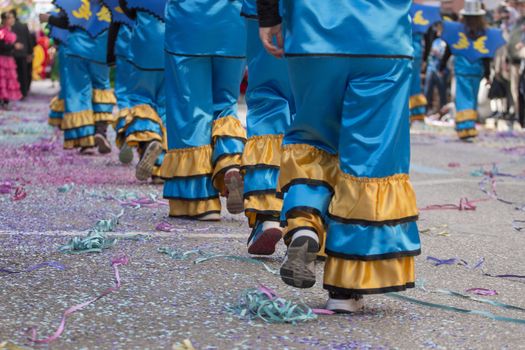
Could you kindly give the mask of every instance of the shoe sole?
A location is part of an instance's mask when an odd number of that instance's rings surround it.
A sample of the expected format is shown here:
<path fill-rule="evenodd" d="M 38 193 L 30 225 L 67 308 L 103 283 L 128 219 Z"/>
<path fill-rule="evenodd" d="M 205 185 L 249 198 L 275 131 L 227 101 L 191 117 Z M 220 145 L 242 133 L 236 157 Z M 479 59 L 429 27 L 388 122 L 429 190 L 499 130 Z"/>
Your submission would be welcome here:
<path fill-rule="evenodd" d="M 111 152 L 111 146 L 109 142 L 106 138 L 101 135 L 98 135 L 98 134 L 94 136 L 95 141 L 95 145 L 98 149 L 98 152 L 101 154 L 107 154 Z"/>
<path fill-rule="evenodd" d="M 315 270 L 315 263 L 319 249 L 319 244 L 313 239 L 309 237 L 300 237 L 292 241 L 287 251 L 287 257 L 280 270 L 281 279 L 282 279 L 284 283 L 297 288 L 309 288 L 313 287 L 316 281 Z"/>
<path fill-rule="evenodd" d="M 162 145 L 158 142 L 151 142 L 146 149 L 141 160 L 139 162 L 136 167 L 136 178 L 141 181 L 145 181 L 151 177 L 155 163 L 158 158 L 162 152 Z"/>
<path fill-rule="evenodd" d="M 87 156 L 91 156 L 95 154 L 95 151 L 93 147 L 90 147 L 79 151 L 79 154 L 82 155 Z"/>
<path fill-rule="evenodd" d="M 240 173 L 235 173 L 228 177 L 225 177 L 225 185 L 228 191 L 227 204 L 227 209 L 229 213 L 234 214 L 241 214 L 244 210 L 244 206 L 243 191 L 244 187 L 243 180 Z"/>
<path fill-rule="evenodd" d="M 123 164 L 129 164 L 133 161 L 133 157 L 134 157 L 132 148 L 130 147 L 126 144 L 124 144 L 120 150 L 119 155 L 119 161 Z"/>
<path fill-rule="evenodd" d="M 275 251 L 277 243 L 281 240 L 282 236 L 282 231 L 277 228 L 272 228 L 263 232 L 260 238 L 250 245 L 248 249 L 248 253 L 254 255 L 272 255 Z"/>

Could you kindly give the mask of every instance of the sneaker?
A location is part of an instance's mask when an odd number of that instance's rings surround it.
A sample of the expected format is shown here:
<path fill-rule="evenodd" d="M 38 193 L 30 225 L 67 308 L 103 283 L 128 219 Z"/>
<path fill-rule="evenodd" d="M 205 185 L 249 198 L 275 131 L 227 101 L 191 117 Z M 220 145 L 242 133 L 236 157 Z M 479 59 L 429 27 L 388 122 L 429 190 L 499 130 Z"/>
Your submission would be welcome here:
<path fill-rule="evenodd" d="M 98 149 L 99 154 L 107 154 L 111 152 L 111 145 L 107 138 L 103 135 L 99 133 L 96 133 L 94 137 L 95 141 L 95 145 Z"/>
<path fill-rule="evenodd" d="M 79 150 L 79 154 L 84 155 L 86 155 L 91 156 L 89 155 L 94 155 L 95 153 L 94 147 L 81 147 Z"/>
<path fill-rule="evenodd" d="M 261 221 L 257 222 L 248 240 L 248 253 L 255 255 L 272 255 L 275 251 L 276 244 L 281 240 L 282 236 L 282 230 L 278 222 L 274 221 Z"/>
<path fill-rule="evenodd" d="M 364 310 L 364 303 L 362 295 L 355 295 L 351 296 L 347 295 L 339 295 L 333 292 L 329 292 L 329 297 L 326 305 L 326 309 L 333 311 L 336 313 L 342 314 L 355 313 Z"/>
<path fill-rule="evenodd" d="M 287 284 L 299 288 L 311 288 L 315 283 L 316 276 L 315 273 L 315 263 L 320 247 L 319 240 L 315 232 L 308 230 L 300 230 L 294 234 L 291 242 L 288 247 L 284 262 L 281 267 L 280 272 L 281 279 Z"/>
<path fill-rule="evenodd" d="M 154 185 L 160 185 L 164 184 L 164 180 L 161 177 L 157 176 L 152 176 L 151 179 L 151 183 Z"/>
<path fill-rule="evenodd" d="M 229 213 L 234 214 L 241 214 L 244 210 L 244 204 L 243 193 L 244 185 L 242 177 L 240 173 L 239 169 L 229 169 L 224 176 L 224 180 L 227 191 L 227 209 Z"/>
<path fill-rule="evenodd" d="M 133 157 L 134 157 L 132 148 L 126 143 L 124 141 L 124 143 L 120 149 L 119 155 L 119 159 L 122 164 L 129 164 L 133 161 Z"/>
<path fill-rule="evenodd" d="M 211 213 L 197 219 L 200 221 L 220 221 L 221 219 L 221 217 L 219 213 Z"/>
<path fill-rule="evenodd" d="M 144 152 L 142 157 L 138 163 L 136 167 L 136 178 L 141 181 L 145 181 L 149 179 L 152 175 L 154 166 L 157 159 L 162 152 L 162 146 L 160 142 L 156 141 L 151 141 L 147 146 Z"/>

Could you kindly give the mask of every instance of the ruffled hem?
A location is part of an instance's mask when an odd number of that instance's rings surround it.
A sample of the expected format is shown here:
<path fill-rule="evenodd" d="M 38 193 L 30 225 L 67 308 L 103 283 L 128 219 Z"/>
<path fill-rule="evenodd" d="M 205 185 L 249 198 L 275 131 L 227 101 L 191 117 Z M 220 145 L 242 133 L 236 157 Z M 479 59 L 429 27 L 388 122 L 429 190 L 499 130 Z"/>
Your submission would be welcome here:
<path fill-rule="evenodd" d="M 473 138 L 478 136 L 478 131 L 474 128 L 472 129 L 467 129 L 459 131 L 457 131 L 458 137 L 461 139 L 466 139 Z"/>
<path fill-rule="evenodd" d="M 478 117 L 477 111 L 473 110 L 464 110 L 456 113 L 455 120 L 456 123 L 459 123 L 467 121 L 476 121 Z"/>
<path fill-rule="evenodd" d="M 214 187 L 221 193 L 225 192 L 224 176 L 226 172 L 230 169 L 235 168 L 240 168 L 241 162 L 241 154 L 233 154 L 231 155 L 226 155 L 217 160 L 213 171 L 212 179 Z"/>
<path fill-rule="evenodd" d="M 166 155 L 160 172 L 162 178 L 168 179 L 172 178 L 181 177 L 199 176 L 204 175 L 213 175 L 213 168 L 211 160 L 212 156 L 212 148 L 209 144 L 204 146 L 169 150 Z"/>
<path fill-rule="evenodd" d="M 226 137 L 235 138 L 239 139 L 246 140 L 247 136 L 246 134 L 246 130 L 238 119 L 232 116 L 226 116 L 228 117 L 219 118 L 213 122 L 212 131 L 212 142 L 214 143 L 217 137 Z"/>
<path fill-rule="evenodd" d="M 334 257 L 328 256 L 325 264 L 324 275 L 324 288 L 331 291 L 337 292 L 348 292 L 362 294 L 376 294 L 400 291 L 414 287 L 415 279 L 415 266 L 414 257 L 405 257 L 390 259 L 370 261 L 361 261 L 347 260 Z"/>
<path fill-rule="evenodd" d="M 71 140 L 65 140 L 64 143 L 64 148 L 67 149 L 72 149 L 82 147 L 94 147 L 95 144 L 93 136 L 89 136 L 87 137 Z"/>
<path fill-rule="evenodd" d="M 221 203 L 219 198 L 212 198 L 214 199 L 202 200 L 187 200 L 173 199 L 169 200 L 170 211 L 169 214 L 172 217 L 195 219 L 197 219 L 211 213 L 221 213 Z"/>
<path fill-rule="evenodd" d="M 22 94 L 18 91 L 14 91 L 4 90 L 0 88 L 0 99 L 12 101 L 17 101 L 21 99 L 22 98 Z"/>
<path fill-rule="evenodd" d="M 255 225 L 258 215 L 272 216 L 278 218 L 279 218 L 282 207 L 282 200 L 276 197 L 276 193 L 265 193 L 263 194 L 247 195 L 244 200 L 245 214 L 248 219 L 249 225 L 251 228 Z"/>
<path fill-rule="evenodd" d="M 335 193 L 330 204 L 329 215 L 335 220 L 348 223 L 379 225 L 390 224 L 397 224 L 402 222 L 415 221 L 418 216 L 415 193 L 409 180 L 409 176 L 405 174 L 399 174 L 383 178 L 359 178 L 343 173 L 341 170 L 335 188 Z"/>
<path fill-rule="evenodd" d="M 282 150 L 283 135 L 265 135 L 259 136 L 250 137 L 246 143 L 242 158 L 242 168 L 251 167 L 265 166 L 272 167 L 279 167 L 280 165 Z"/>
<path fill-rule="evenodd" d="M 420 94 L 412 96 L 411 96 L 409 100 L 409 108 L 412 109 L 414 108 L 427 106 L 428 102 L 425 96 L 426 95 Z"/>
<path fill-rule="evenodd" d="M 338 161 L 337 156 L 328 153 L 313 146 L 305 144 L 289 144 L 283 146 L 283 151 L 280 164 L 281 169 L 278 187 L 278 192 L 286 192 L 291 185 L 295 183 L 304 183 L 324 185 L 333 188 L 336 181 L 338 170 Z"/>
<path fill-rule="evenodd" d="M 92 102 L 96 104 L 113 104 L 113 105 L 117 103 L 116 97 L 113 90 L 111 89 L 106 90 L 98 89 L 94 89 L 92 95 Z"/>
<path fill-rule="evenodd" d="M 91 126 L 95 124 L 94 118 L 93 111 L 89 110 L 85 110 L 85 111 L 65 113 L 62 122 L 61 128 L 64 130 L 75 129 L 84 126 Z"/>
<path fill-rule="evenodd" d="M 55 96 L 50 102 L 50 103 L 49 107 L 51 111 L 61 113 L 63 113 L 65 109 L 65 101 L 57 96 Z"/>
<path fill-rule="evenodd" d="M 113 123 L 115 119 L 114 115 L 111 113 L 103 113 L 95 112 L 94 114 L 93 112 L 94 121 L 97 122 L 104 122 Z"/>

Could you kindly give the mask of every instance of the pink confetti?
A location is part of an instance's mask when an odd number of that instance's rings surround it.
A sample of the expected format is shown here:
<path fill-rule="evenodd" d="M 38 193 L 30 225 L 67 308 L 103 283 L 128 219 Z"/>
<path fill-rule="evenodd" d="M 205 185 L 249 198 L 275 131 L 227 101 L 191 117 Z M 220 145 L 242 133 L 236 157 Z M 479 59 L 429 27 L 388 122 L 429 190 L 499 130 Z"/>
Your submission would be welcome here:
<path fill-rule="evenodd" d="M 67 309 L 64 313 L 59 326 L 53 335 L 46 338 L 41 339 L 37 339 L 37 332 L 36 327 L 30 328 L 31 337 L 28 339 L 31 341 L 38 344 L 45 344 L 50 343 L 58 339 L 61 335 L 65 329 L 66 319 L 72 314 L 83 309 L 87 306 L 97 301 L 105 296 L 114 292 L 118 290 L 121 286 L 120 276 L 119 273 L 118 266 L 122 265 L 126 265 L 130 262 L 127 256 L 122 256 L 111 260 L 111 265 L 114 269 L 115 281 L 115 286 L 107 289 L 96 297 L 83 303 L 73 306 Z"/>
<path fill-rule="evenodd" d="M 27 196 L 27 194 L 24 188 L 22 187 L 18 187 L 15 189 L 15 193 L 13 197 L 12 198 L 13 201 L 17 201 L 25 199 Z"/>
<path fill-rule="evenodd" d="M 14 184 L 11 182 L 6 182 L 8 181 L 0 183 L 0 194 L 10 194 L 13 189 L 14 189 Z"/>
<path fill-rule="evenodd" d="M 466 290 L 467 293 L 470 293 L 483 296 L 491 296 L 498 295 L 497 291 L 495 290 L 488 289 L 482 288 L 471 288 Z"/>
<path fill-rule="evenodd" d="M 321 315 L 332 315 L 337 314 L 334 311 L 326 309 L 312 309 L 312 311 L 314 314 Z"/>
<path fill-rule="evenodd" d="M 453 168 L 457 168 L 461 166 L 460 163 L 454 162 L 450 162 L 448 165 L 448 167 Z"/>

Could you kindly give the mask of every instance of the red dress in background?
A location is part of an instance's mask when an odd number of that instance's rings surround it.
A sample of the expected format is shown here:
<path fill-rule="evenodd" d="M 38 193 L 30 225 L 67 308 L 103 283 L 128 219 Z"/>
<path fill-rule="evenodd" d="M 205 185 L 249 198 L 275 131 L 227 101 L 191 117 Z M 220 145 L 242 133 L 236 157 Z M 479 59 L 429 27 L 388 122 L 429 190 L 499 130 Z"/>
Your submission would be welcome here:
<path fill-rule="evenodd" d="M 0 100 L 9 101 L 20 100 L 22 96 L 19 83 L 17 77 L 17 68 L 16 63 L 11 53 L 12 52 L 2 52 L 0 55 Z M 6 27 L 0 27 L 0 39 L 5 45 L 1 46 L 8 47 L 15 44 L 17 36 Z"/>

